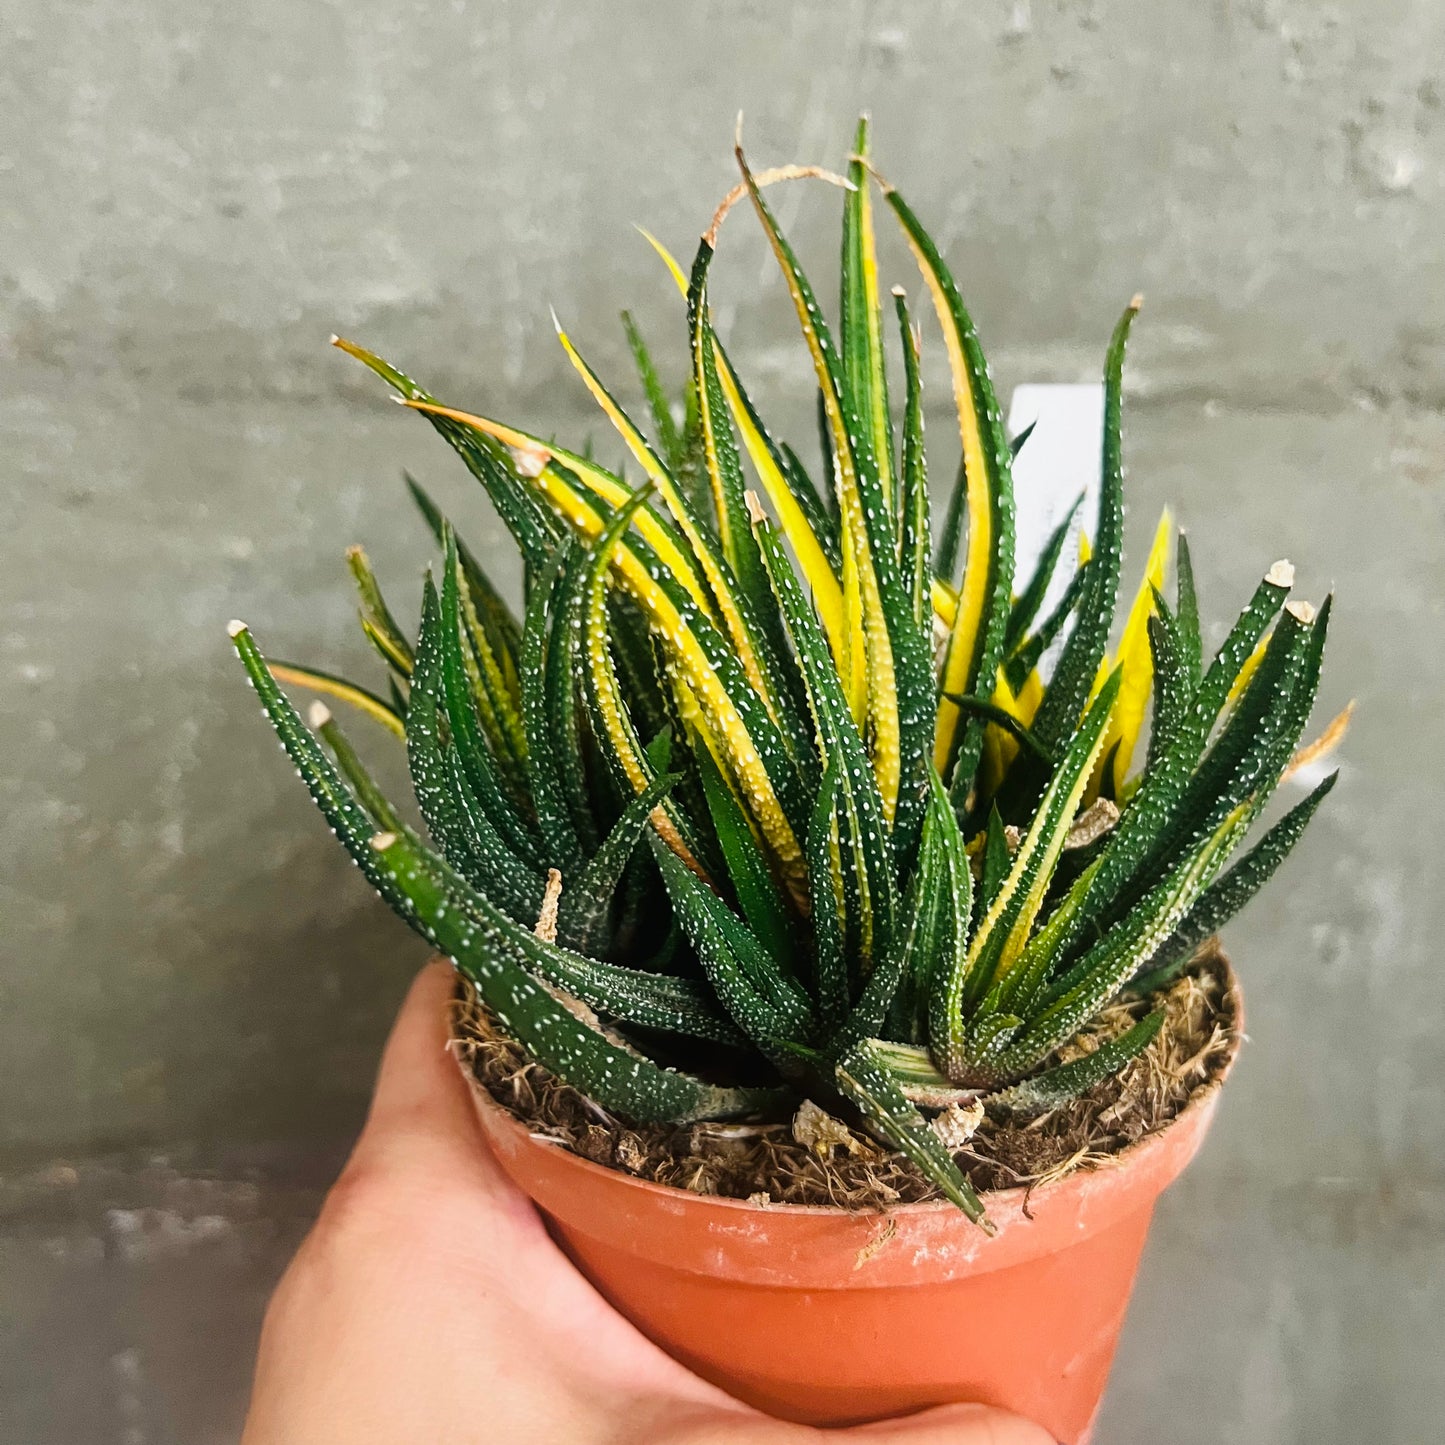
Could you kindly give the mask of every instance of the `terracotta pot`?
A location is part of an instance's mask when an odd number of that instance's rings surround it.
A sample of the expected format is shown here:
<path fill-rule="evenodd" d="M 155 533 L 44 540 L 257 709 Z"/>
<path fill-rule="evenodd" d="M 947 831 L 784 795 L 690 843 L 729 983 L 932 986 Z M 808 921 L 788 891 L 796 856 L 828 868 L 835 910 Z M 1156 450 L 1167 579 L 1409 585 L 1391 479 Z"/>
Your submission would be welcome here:
<path fill-rule="evenodd" d="M 485 1132 L 506 1173 L 541 1207 L 561 1245 L 605 1297 L 640 1329 L 700 1375 L 775 1416 L 821 1425 L 854 1424 L 964 1400 L 997 1405 L 1036 1421 L 1066 1445 L 1087 1442 L 1107 1378 L 1155 1201 L 1196 1154 L 1217 1104 L 1221 1074 L 1166 1129 L 1142 1139 L 1107 1163 L 1035 1189 L 994 1191 L 983 1197 L 998 1233 L 991 1239 L 945 1202 L 901 1206 L 884 1215 L 856 1215 L 829 1208 L 756 1205 L 663 1187 L 593 1163 L 529 1131 L 479 1089 L 474 1090 Z"/>

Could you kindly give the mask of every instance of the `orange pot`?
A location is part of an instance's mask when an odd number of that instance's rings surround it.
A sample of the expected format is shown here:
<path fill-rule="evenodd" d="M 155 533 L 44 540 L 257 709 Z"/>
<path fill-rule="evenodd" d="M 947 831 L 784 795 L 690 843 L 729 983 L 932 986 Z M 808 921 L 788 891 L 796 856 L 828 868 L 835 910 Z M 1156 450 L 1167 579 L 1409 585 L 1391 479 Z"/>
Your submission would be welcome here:
<path fill-rule="evenodd" d="M 482 1127 L 506 1173 L 541 1207 L 561 1245 L 602 1294 L 643 1332 L 701 1375 L 774 1416 L 821 1425 L 854 1424 L 964 1400 L 996 1405 L 1036 1421 L 1066 1445 L 1085 1445 L 1101 1399 L 1155 1201 L 1196 1154 L 1214 1111 L 1221 1080 L 1200 1091 L 1174 1122 L 1097 1168 L 1078 1171 L 1048 1186 L 991 1192 L 983 1197 L 998 1232 L 991 1239 L 946 1202 L 901 1206 L 885 1215 L 856 1215 L 830 1208 L 756 1205 L 660 1186 L 593 1163 L 535 1135 L 477 1089 Z"/>

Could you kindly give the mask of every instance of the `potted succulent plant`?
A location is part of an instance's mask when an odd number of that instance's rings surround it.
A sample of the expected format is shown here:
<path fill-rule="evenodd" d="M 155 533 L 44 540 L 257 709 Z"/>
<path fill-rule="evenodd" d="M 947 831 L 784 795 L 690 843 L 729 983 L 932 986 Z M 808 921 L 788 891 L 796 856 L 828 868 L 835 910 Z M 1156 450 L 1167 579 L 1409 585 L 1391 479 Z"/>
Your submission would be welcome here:
<path fill-rule="evenodd" d="M 1012 454 L 974 327 L 942 256 L 904 199 L 871 170 L 864 123 L 845 177 L 796 166 L 754 176 L 738 149 L 743 183 L 718 212 L 686 273 L 658 246 L 686 303 L 689 374 L 684 407 L 671 407 L 645 345 L 625 316 L 653 426 L 646 436 L 563 334 L 566 355 L 620 437 L 628 471 L 487 417 L 447 407 L 378 356 L 338 339 L 434 426 L 484 488 L 521 552 L 526 590 L 519 618 L 420 486 L 409 484 L 443 554 L 413 642 L 396 622 L 360 549 L 350 552 L 365 631 L 389 670 L 385 697 L 311 669 L 266 659 L 241 623 L 231 636 L 274 727 L 335 833 L 382 898 L 456 968 L 468 994 L 456 1024 L 492 1147 L 599 1289 L 679 1357 L 747 1399 L 795 1419 L 843 1423 L 969 1397 L 1014 1408 L 1071 1442 L 1088 1436 L 1154 1202 L 1196 1149 L 1240 1035 L 1239 995 L 1211 936 L 1279 866 L 1334 780 L 1328 776 L 1227 867 L 1284 775 L 1335 740 L 1298 748 L 1317 690 L 1330 609 L 1292 600 L 1289 564 L 1273 565 L 1214 655 L 1206 658 L 1187 547 L 1179 535 L 1170 598 L 1164 576 L 1174 536 L 1166 515 L 1112 651 L 1122 552 L 1121 371 L 1136 299 L 1117 324 L 1105 360 L 1105 434 L 1098 511 L 1075 561 L 1060 525 L 1031 575 L 1016 579 Z M 709 270 L 723 216 L 748 199 L 782 270 L 817 380 L 822 460 L 816 473 L 767 429 L 710 318 Z M 963 455 L 942 524 L 931 526 L 918 329 L 894 289 L 902 405 L 878 285 L 872 214 L 875 188 L 900 226 L 943 334 Z M 841 321 L 837 341 L 763 194 L 773 181 L 815 177 L 843 188 Z M 305 726 L 277 682 L 304 686 L 356 705 L 404 743 L 425 835 L 382 795 L 323 703 Z"/>

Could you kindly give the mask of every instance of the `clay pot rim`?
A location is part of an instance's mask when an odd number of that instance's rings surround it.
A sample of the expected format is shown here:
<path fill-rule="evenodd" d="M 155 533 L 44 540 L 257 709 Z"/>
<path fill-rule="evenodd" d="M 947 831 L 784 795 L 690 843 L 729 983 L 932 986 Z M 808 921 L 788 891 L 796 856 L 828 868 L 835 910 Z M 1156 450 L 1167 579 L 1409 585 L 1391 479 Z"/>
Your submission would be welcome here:
<path fill-rule="evenodd" d="M 535 1145 L 560 1152 L 571 1166 L 649 1194 L 671 1196 L 695 1205 L 778 1219 L 861 1219 L 876 1220 L 922 1218 L 935 1214 L 958 1215 L 958 1207 L 945 1198 L 898 1204 L 883 1210 L 854 1211 L 838 1205 L 759 1204 L 732 1196 L 699 1193 L 629 1174 L 623 1170 L 585 1158 L 551 1135 L 535 1132 L 490 1094 L 463 1064 L 462 1069 L 476 1105 Z M 1212 1108 L 1238 1058 L 1244 1039 L 1243 992 L 1229 955 L 1216 943 L 1213 954 L 1224 967 L 1226 982 L 1224 997 L 1232 1004 L 1234 1024 L 1230 1032 L 1228 1051 L 1216 1073 L 1194 1090 L 1184 1108 L 1162 1127 L 1148 1132 L 1100 1162 L 1075 1169 L 1047 1183 L 978 1191 L 989 1214 L 1030 1212 L 1061 1192 L 1071 1192 L 1081 1181 L 1141 1162 L 1184 1125 Z"/>

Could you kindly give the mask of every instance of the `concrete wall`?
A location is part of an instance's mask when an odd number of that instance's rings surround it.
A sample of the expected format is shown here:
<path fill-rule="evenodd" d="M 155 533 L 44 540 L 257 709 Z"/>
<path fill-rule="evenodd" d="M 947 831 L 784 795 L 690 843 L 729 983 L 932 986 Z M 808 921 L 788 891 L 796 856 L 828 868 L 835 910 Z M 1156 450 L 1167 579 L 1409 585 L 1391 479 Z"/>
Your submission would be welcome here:
<path fill-rule="evenodd" d="M 1445 377 L 1445 19 L 1436 0 L 897 3 L 477 4 L 9 0 L 0 10 L 0 548 L 0 1440 L 40 1445 L 233 1439 L 261 1304 L 361 1113 L 380 1036 L 420 952 L 364 893 L 275 749 L 227 650 L 224 621 L 243 615 L 272 652 L 363 668 L 340 552 L 362 539 L 409 608 L 427 549 L 397 481 L 409 465 L 501 556 L 501 538 L 438 443 L 324 341 L 342 330 L 395 357 L 444 394 L 578 437 L 595 428 L 550 331 L 549 302 L 605 371 L 625 362 L 614 313 L 625 304 L 678 356 L 678 308 L 633 221 L 685 250 L 728 185 L 735 112 L 757 161 L 841 159 L 859 107 L 873 111 L 879 162 L 936 229 L 969 295 L 1001 383 L 1093 377 L 1113 315 L 1136 288 L 1150 297 L 1130 360 L 1131 555 L 1168 498 L 1190 525 L 1208 616 L 1220 624 L 1273 557 L 1294 556 L 1309 594 L 1339 588 L 1336 636 L 1323 710 L 1360 696 L 1342 787 L 1284 878 L 1230 933 L 1249 988 L 1252 1041 L 1204 1159 L 1162 1208 L 1100 1441 L 1415 1442 L 1439 1433 L 1445 1238 L 1439 787 L 1445 693 L 1440 650 Z M 775 412 L 796 424 L 808 401 L 799 350 L 749 217 L 724 230 L 719 314 Z M 826 276 L 834 254 L 832 198 L 793 188 L 783 218 Z"/>

